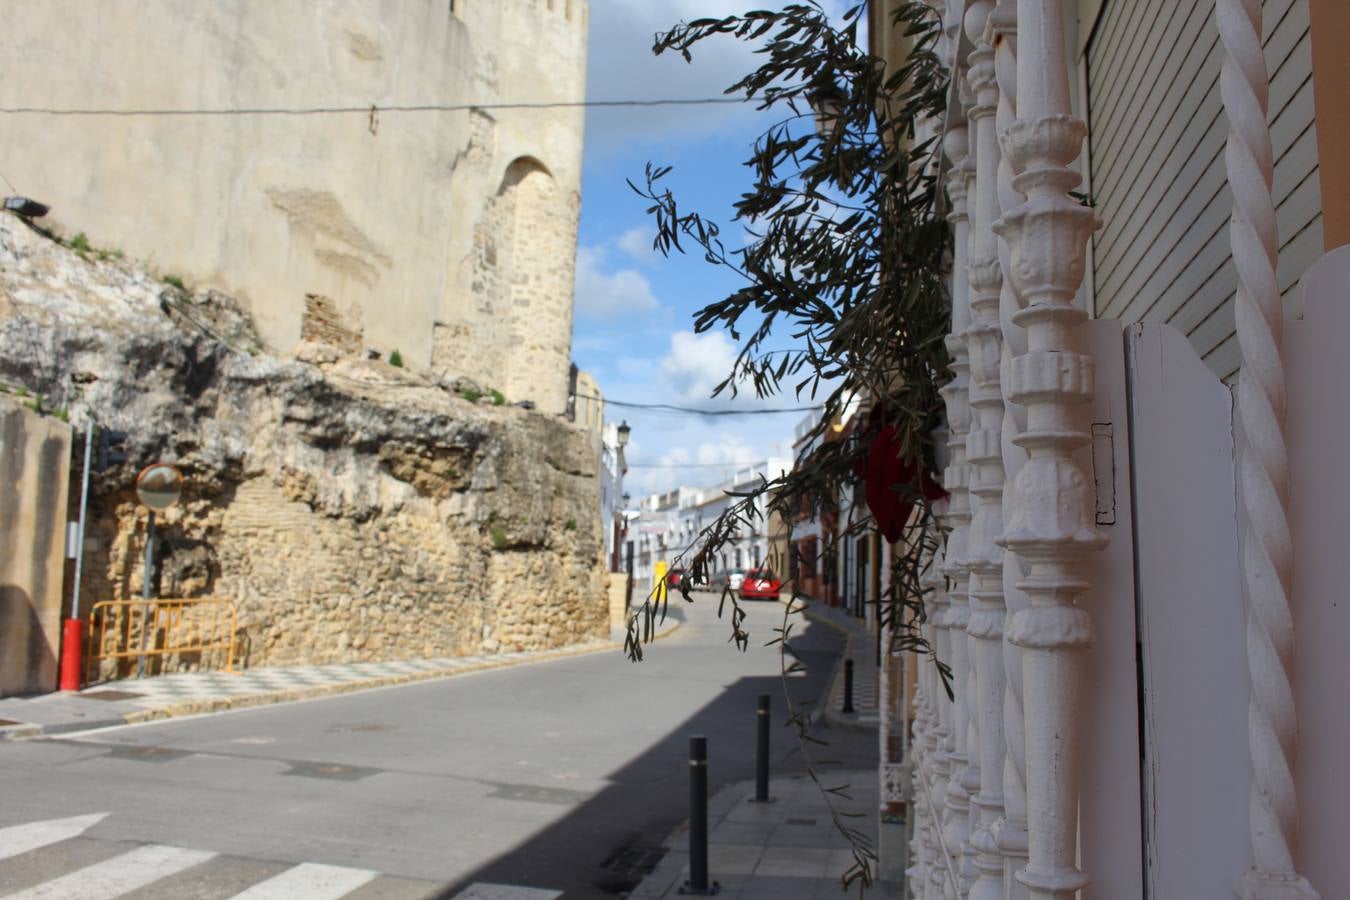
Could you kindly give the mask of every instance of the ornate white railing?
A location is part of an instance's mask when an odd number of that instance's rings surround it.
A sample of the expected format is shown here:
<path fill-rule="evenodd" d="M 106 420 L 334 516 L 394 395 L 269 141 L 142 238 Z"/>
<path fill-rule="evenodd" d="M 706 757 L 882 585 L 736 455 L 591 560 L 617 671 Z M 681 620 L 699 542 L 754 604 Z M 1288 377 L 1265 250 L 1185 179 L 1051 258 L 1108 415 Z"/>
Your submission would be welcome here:
<path fill-rule="evenodd" d="M 995 126 L 998 92 L 990 17 L 994 0 L 974 0 L 965 13 L 965 31 L 974 48 L 969 57 L 969 82 L 974 102 L 969 111 L 974 149 L 974 194 L 969 272 L 971 323 L 964 333 L 970 364 L 970 402 L 974 418 L 965 444 L 973 472 L 970 490 L 976 505 L 968 540 L 971 615 L 968 627 L 972 646 L 971 715 L 978 745 L 969 752 L 979 762 L 968 770 L 974 775 L 966 786 L 972 793 L 972 829 L 967 857 L 975 874 L 968 896 L 982 900 L 1002 900 L 1004 863 L 992 830 L 1003 814 L 1002 774 L 1005 749 L 1003 715 L 1005 677 L 1002 647 L 1005 618 L 1003 591 L 1003 551 L 996 542 L 1003 532 L 1002 500 L 1004 481 L 1001 434 L 1004 409 L 1001 374 L 1002 331 L 998 315 L 1003 278 L 993 226 L 999 215 L 998 176 L 1000 154 Z"/>

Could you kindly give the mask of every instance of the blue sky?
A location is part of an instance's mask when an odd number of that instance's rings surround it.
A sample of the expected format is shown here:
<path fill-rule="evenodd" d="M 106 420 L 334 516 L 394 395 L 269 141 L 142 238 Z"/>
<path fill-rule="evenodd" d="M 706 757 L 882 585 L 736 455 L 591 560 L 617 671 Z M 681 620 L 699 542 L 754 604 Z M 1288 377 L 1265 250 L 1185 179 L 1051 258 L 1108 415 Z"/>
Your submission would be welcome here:
<path fill-rule="evenodd" d="M 607 398 L 642 403 L 665 403 L 711 409 L 799 406 L 797 398 L 709 400 L 710 391 L 729 372 L 736 345 L 722 332 L 692 333 L 693 313 L 739 286 L 735 275 L 709 265 L 698 255 L 665 259 L 650 249 L 655 230 L 645 210 L 647 204 L 626 185 L 625 178 L 641 183 L 646 162 L 675 167 L 665 180 L 684 208 L 696 209 L 728 226 L 723 234 L 730 247 L 744 243 L 743 230 L 730 224 L 731 204 L 749 182 L 743 163 L 754 139 L 771 120 L 747 105 L 592 109 L 588 112 L 578 256 L 573 356 L 580 367 L 594 374 Z M 673 53 L 656 58 L 650 51 L 653 35 L 680 20 L 782 5 L 744 0 L 591 0 L 588 98 L 594 100 L 713 97 L 755 65 L 751 49 L 730 38 L 695 49 L 692 65 Z M 608 418 L 628 420 L 633 429 L 628 458 L 632 467 L 624 485 L 634 496 L 683 484 L 714 484 L 736 465 L 790 453 L 792 430 L 801 414 L 716 417 L 678 416 L 610 407 Z M 688 468 L 645 468 L 685 463 L 704 464 Z M 725 470 L 705 465 L 731 463 Z"/>

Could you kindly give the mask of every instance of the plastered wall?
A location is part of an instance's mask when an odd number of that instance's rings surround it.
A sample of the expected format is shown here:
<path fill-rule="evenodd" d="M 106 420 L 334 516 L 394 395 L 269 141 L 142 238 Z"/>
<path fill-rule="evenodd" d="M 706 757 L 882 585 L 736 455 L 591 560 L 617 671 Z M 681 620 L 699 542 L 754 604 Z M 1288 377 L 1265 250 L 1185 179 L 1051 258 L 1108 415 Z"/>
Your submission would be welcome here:
<path fill-rule="evenodd" d="M 0 160 L 16 191 L 52 205 L 47 221 L 69 237 L 82 232 L 95 248 L 118 249 L 190 284 L 220 288 L 245 302 L 269 347 L 287 353 L 303 335 L 339 327 L 386 354 L 398 348 L 406 364 L 467 375 L 516 399 L 533 399 L 546 411 L 560 412 L 565 402 L 584 113 L 579 108 L 499 108 L 493 104 L 574 101 L 584 97 L 587 10 L 583 0 L 179 0 L 14 0 L 0 5 L 0 50 L 20 77 L 0 80 L 0 106 L 70 109 L 173 110 L 361 108 L 355 113 L 87 116 L 7 115 L 0 118 Z M 306 328 L 307 297 L 323 297 L 321 328 Z M 426 104 L 470 106 L 452 111 L 400 112 L 388 107 Z"/>
<path fill-rule="evenodd" d="M 53 418 L 41 416 L 10 399 L 0 397 L 0 697 L 52 691 L 56 686 L 64 564 L 64 535 L 72 435 L 69 426 Z"/>

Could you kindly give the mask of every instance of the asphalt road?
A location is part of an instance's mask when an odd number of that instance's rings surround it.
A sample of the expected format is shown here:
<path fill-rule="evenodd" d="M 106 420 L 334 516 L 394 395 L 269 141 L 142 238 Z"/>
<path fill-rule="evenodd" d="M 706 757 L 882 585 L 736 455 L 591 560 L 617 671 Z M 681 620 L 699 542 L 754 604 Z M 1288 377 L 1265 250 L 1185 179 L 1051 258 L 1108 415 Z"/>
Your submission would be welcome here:
<path fill-rule="evenodd" d="M 750 605 L 751 647 L 741 654 L 731 644 L 712 595 L 698 593 L 684 625 L 635 664 L 616 651 L 306 702 L 0 745 L 0 896 L 83 898 L 74 888 L 87 883 L 132 886 L 136 898 L 227 898 L 252 888 L 251 897 L 337 897 L 347 877 L 357 898 L 457 897 L 477 883 L 521 886 L 511 897 L 612 897 L 638 880 L 655 847 L 687 816 L 687 746 L 692 733 L 709 737 L 711 788 L 753 777 L 755 699 L 771 693 L 776 726 L 786 721 L 785 688 L 797 703 L 820 698 L 843 639 L 836 632 L 795 616 L 793 648 L 806 665 L 805 673 L 781 679 L 778 647 L 763 647 L 781 621 L 782 607 L 766 603 Z M 875 736 L 815 727 L 831 745 L 811 751 L 827 767 L 862 768 L 876 764 Z M 806 763 L 791 729 L 773 729 L 775 775 L 802 771 Z M 84 816 L 63 826 L 34 824 Z M 272 893 L 254 886 L 271 878 Z"/>

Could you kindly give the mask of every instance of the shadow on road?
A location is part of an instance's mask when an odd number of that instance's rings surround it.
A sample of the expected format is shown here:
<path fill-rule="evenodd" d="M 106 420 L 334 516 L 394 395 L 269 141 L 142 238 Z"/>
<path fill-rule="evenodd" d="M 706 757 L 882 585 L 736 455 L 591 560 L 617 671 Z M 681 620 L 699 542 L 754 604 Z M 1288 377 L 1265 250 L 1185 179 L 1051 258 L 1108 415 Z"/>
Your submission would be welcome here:
<path fill-rule="evenodd" d="M 843 648 L 843 637 L 827 627 L 794 616 L 792 650 L 807 667 L 800 677 L 742 677 L 730 685 L 715 699 L 674 727 L 642 754 L 609 775 L 609 785 L 576 807 L 573 812 L 482 866 L 436 897 L 449 900 L 475 881 L 564 891 L 566 900 L 617 897 L 634 888 L 661 857 L 663 842 L 688 816 L 688 737 L 695 734 L 708 737 L 709 794 L 727 784 L 754 778 L 756 700 L 764 692 L 772 697 L 771 771 L 774 776 L 805 773 L 809 767 L 794 727 L 789 727 L 785 686 L 795 707 L 808 712 L 827 697 L 828 680 Z M 874 733 L 830 728 L 823 721 L 810 726 L 810 734 L 829 743 L 809 746 L 809 758 L 819 772 L 875 768 L 879 754 Z M 553 860 L 568 859 L 571 872 L 586 871 L 584 881 L 574 875 L 563 884 Z M 629 700 L 634 704 L 644 703 L 639 680 Z M 875 811 L 843 802 L 841 807 L 868 815 Z M 650 653 L 661 653 L 660 643 Z"/>

